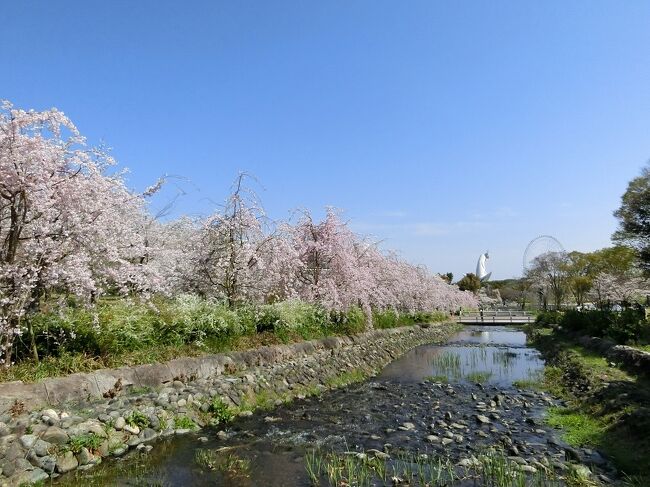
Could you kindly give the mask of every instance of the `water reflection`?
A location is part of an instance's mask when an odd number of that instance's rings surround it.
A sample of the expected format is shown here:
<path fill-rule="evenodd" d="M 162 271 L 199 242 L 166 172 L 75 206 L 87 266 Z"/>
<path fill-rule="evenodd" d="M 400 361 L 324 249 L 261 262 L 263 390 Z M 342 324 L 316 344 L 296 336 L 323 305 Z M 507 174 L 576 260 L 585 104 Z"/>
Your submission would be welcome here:
<path fill-rule="evenodd" d="M 385 368 L 380 376 L 381 379 L 396 381 L 420 381 L 426 379 L 437 381 L 464 382 L 484 382 L 506 387 L 519 380 L 526 380 L 537 377 L 542 370 L 544 364 L 537 351 L 525 346 L 525 333 L 515 329 L 487 327 L 472 327 L 457 334 L 450 345 L 441 346 L 429 345 L 418 347 Z"/>

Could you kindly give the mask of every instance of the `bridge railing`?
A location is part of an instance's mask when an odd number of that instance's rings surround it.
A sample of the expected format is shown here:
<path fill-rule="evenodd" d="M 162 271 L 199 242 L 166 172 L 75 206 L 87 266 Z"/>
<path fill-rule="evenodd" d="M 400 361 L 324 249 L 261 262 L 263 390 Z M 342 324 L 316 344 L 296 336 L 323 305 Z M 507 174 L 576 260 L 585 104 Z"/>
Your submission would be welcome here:
<path fill-rule="evenodd" d="M 458 319 L 459 322 L 468 323 L 491 323 L 495 324 L 500 323 L 514 323 L 512 324 L 530 323 L 534 321 L 534 318 L 532 314 L 527 312 L 515 312 L 508 310 L 486 310 L 482 312 L 460 313 Z"/>

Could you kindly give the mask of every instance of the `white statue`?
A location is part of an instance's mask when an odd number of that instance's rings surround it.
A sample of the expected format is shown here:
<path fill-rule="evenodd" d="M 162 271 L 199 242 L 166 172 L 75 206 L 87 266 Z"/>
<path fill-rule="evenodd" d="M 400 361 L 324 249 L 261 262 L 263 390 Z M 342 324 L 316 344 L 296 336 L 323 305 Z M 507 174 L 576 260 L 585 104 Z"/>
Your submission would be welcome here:
<path fill-rule="evenodd" d="M 485 253 L 480 256 L 477 264 L 476 273 L 477 277 L 483 282 L 488 281 L 491 275 L 491 271 L 489 274 L 486 269 L 486 260 L 489 259 L 489 254 L 487 250 Z"/>

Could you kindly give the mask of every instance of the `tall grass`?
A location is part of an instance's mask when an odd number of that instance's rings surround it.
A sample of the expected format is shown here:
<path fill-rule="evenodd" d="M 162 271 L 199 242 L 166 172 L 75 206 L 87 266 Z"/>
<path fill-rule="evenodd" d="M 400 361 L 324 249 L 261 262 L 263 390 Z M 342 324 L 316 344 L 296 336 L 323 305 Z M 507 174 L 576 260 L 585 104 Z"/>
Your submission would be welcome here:
<path fill-rule="evenodd" d="M 192 295 L 182 295 L 172 299 L 157 297 L 149 301 L 106 297 L 91 307 L 78 305 L 73 301 L 64 304 L 56 303 L 29 318 L 35 333 L 36 346 L 40 359 L 39 363 L 33 362 L 29 343 L 17 339 L 13 353 L 17 364 L 0 372 L 0 380 L 35 380 L 45 377 L 81 371 L 166 360 L 178 356 L 223 351 L 235 348 L 250 348 L 264 344 L 283 343 L 304 339 L 312 339 L 332 335 L 353 335 L 366 329 L 366 316 L 360 308 L 352 308 L 345 312 L 328 310 L 316 305 L 296 300 L 292 300 L 263 305 L 247 305 L 232 309 L 221 302 Z M 438 321 L 444 316 L 439 313 L 398 314 L 391 311 L 374 312 L 374 317 L 381 328 L 406 325 L 424 321 Z"/>

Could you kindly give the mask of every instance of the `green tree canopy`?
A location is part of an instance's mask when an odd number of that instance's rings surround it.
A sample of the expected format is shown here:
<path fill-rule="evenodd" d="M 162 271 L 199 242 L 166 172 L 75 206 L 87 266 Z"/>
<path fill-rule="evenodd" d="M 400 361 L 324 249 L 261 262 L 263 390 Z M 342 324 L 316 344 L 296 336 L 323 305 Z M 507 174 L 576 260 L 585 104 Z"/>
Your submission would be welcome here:
<path fill-rule="evenodd" d="M 619 220 L 619 227 L 613 236 L 613 240 L 620 243 L 634 248 L 637 252 L 640 261 L 640 265 L 646 272 L 650 273 L 650 163 L 643 168 L 641 175 L 629 182 L 626 192 L 622 195 L 621 207 L 613 213 Z"/>
<path fill-rule="evenodd" d="M 464 291 L 470 291 L 476 294 L 481 287 L 481 282 L 479 278 L 473 273 L 468 273 L 457 283 L 460 289 Z"/>

